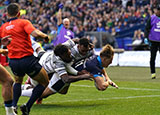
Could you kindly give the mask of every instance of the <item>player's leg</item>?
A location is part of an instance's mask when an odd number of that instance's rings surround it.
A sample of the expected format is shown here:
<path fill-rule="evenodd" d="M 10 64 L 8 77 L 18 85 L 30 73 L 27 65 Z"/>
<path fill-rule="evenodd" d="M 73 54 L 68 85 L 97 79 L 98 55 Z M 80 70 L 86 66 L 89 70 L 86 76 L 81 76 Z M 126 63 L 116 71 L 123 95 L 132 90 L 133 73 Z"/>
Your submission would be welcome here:
<path fill-rule="evenodd" d="M 64 86 L 63 87 L 58 93 L 63 94 L 67 94 L 70 84 L 67 84 Z"/>
<path fill-rule="evenodd" d="M 66 94 L 68 90 L 69 84 L 64 83 L 57 73 L 54 73 L 50 81 L 48 86 L 43 93 L 41 97 L 44 98 L 48 97 L 50 95 L 57 93 L 57 92 L 62 94 Z"/>
<path fill-rule="evenodd" d="M 51 90 L 48 86 L 44 91 L 42 95 L 41 94 L 41 98 L 46 98 L 51 95 L 57 93 L 55 90 Z"/>
<path fill-rule="evenodd" d="M 44 91 L 42 95 L 41 94 L 41 98 L 45 98 L 53 94 L 57 93 L 58 92 L 54 89 L 57 89 L 55 86 L 56 83 L 61 79 L 58 75 L 57 73 L 54 73 L 51 78 L 47 87 Z M 60 87 L 61 87 L 61 86 L 60 85 Z"/>
<path fill-rule="evenodd" d="M 24 85 L 22 85 L 22 91 L 21 96 L 24 96 L 31 97 L 34 86 L 35 88 L 38 84 L 38 82 L 29 77 L 28 78 L 26 81 Z"/>
<path fill-rule="evenodd" d="M 13 106 L 16 113 L 17 113 L 18 106 L 17 105 L 19 99 L 21 95 L 21 85 L 23 81 L 23 77 L 16 76 L 14 75 L 15 82 L 13 88 Z"/>
<path fill-rule="evenodd" d="M 21 96 L 21 85 L 23 81 L 23 77 L 25 74 L 23 70 L 20 70 L 19 65 L 23 65 L 22 62 L 21 64 L 19 59 L 10 59 L 9 64 L 9 65 L 11 69 L 14 74 L 15 84 L 14 82 L 13 91 L 13 104 L 14 108 L 17 108 L 17 104 L 20 96 Z"/>
<path fill-rule="evenodd" d="M 0 80 L 0 84 L 2 84 L 2 98 L 3 96 L 6 111 L 6 115 L 16 115 L 13 110 L 12 106 L 13 92 L 12 86 L 13 84 L 13 78 L 12 80 L 11 76 L 7 70 L 1 65 L 0 66 L 0 75 L 1 73 Z"/>
<path fill-rule="evenodd" d="M 150 65 L 151 75 L 152 79 L 155 79 L 156 77 L 155 65 L 155 61 L 158 49 L 157 44 L 158 43 L 152 42 L 151 41 L 150 54 L 151 52 L 150 61 Z"/>
<path fill-rule="evenodd" d="M 48 81 L 48 76 L 45 70 L 43 70 L 45 69 L 41 67 L 41 69 L 39 73 L 35 76 L 33 77 L 32 75 L 28 75 L 31 76 L 33 80 L 37 81 L 39 84 L 33 89 L 32 94 L 29 100 L 26 104 L 26 105 L 21 106 L 21 110 L 24 114 L 25 112 L 29 113 L 30 109 L 34 103 L 42 94 L 45 89 L 45 88 L 48 84 L 49 80 Z"/>
<path fill-rule="evenodd" d="M 97 89 L 103 91 L 109 86 L 109 82 L 104 80 L 104 78 L 102 77 L 94 77 L 95 85 Z"/>

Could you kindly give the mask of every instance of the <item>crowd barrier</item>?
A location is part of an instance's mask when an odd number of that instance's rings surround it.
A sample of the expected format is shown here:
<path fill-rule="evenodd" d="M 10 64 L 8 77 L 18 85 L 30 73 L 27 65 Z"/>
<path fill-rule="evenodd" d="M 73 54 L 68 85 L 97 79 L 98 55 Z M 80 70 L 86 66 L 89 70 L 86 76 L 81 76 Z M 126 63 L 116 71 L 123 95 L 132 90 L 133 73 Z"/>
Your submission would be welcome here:
<path fill-rule="evenodd" d="M 125 51 L 123 52 L 115 53 L 114 56 L 112 63 L 110 66 L 134 66 L 145 67 L 149 67 L 150 65 L 150 51 Z M 7 57 L 1 54 L 0 57 L 0 64 L 4 66 L 8 66 L 8 61 Z M 154 66 L 159 67 L 160 67 L 160 56 L 159 52 L 157 52 L 156 61 L 155 60 L 156 65 Z M 99 54 L 101 49 L 99 48 L 100 49 L 95 49 L 95 52 L 98 56 Z"/>
<path fill-rule="evenodd" d="M 134 66 L 138 67 L 136 66 L 143 67 L 149 67 L 150 65 L 150 51 L 125 51 L 122 53 L 115 53 L 112 64 L 109 66 Z M 160 56 L 159 52 L 157 52 L 156 61 L 155 60 L 156 65 L 154 66 L 159 67 L 160 67 Z M 99 54 L 100 50 L 96 50 L 96 54 Z"/>

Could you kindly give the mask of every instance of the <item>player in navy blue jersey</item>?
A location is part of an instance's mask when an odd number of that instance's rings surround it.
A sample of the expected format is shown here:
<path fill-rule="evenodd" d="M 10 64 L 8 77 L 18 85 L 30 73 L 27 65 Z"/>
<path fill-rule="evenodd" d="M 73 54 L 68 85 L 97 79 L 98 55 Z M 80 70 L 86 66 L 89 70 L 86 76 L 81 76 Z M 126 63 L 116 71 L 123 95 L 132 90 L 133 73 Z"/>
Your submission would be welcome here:
<path fill-rule="evenodd" d="M 74 68 L 79 71 L 86 70 L 91 73 L 94 77 L 93 78 L 95 82 L 95 85 L 97 89 L 102 91 L 104 90 L 110 85 L 116 88 L 118 88 L 118 86 L 112 81 L 110 79 L 107 74 L 106 72 L 104 76 L 104 70 L 105 66 L 107 68 L 112 62 L 114 54 L 114 50 L 113 50 L 112 46 L 108 45 L 105 45 L 100 53 L 100 55 L 94 55 L 90 57 L 86 60 L 83 60 L 83 65 L 81 62 L 81 65 L 73 65 Z"/>

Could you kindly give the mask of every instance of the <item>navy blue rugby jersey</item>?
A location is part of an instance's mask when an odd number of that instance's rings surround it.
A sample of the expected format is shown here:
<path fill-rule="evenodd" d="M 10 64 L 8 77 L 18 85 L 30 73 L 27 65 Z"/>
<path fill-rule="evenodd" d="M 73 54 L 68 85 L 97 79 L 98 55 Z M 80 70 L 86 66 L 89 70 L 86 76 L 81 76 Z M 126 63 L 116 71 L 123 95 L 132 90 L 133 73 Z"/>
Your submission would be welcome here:
<path fill-rule="evenodd" d="M 90 57 L 86 60 L 82 60 L 84 61 L 80 60 L 82 61 L 76 63 L 73 67 L 77 70 L 80 71 L 84 69 L 86 70 L 92 74 L 93 74 L 94 78 L 95 77 L 99 76 L 102 77 L 102 69 L 103 69 L 101 60 L 100 56 L 96 55 L 94 55 Z"/>

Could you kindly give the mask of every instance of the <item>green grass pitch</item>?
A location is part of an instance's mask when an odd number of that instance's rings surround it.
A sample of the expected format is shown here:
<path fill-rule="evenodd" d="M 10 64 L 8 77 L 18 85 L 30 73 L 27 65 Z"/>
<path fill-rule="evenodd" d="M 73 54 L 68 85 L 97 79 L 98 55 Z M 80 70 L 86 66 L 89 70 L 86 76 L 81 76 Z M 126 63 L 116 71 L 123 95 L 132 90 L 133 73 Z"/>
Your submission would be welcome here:
<path fill-rule="evenodd" d="M 160 68 L 157 68 L 157 79 L 152 80 L 150 75 L 150 71 L 149 68 L 133 67 L 109 67 L 107 70 L 108 74 L 113 81 L 119 86 L 119 89 L 112 88 L 111 85 L 107 90 L 103 91 L 98 91 L 94 86 L 94 85 L 93 81 L 80 81 L 72 84 L 69 90 L 67 95 L 63 95 L 57 94 L 51 96 L 43 100 L 43 104 L 42 105 L 38 105 L 34 104 L 31 111 L 30 115 L 159 115 L 160 113 Z M 2 98 L 0 95 L 0 115 L 5 115 L 5 111 Z M 19 106 L 28 101 L 28 97 L 20 97 L 20 99 L 18 105 Z M 21 115 L 20 109 L 19 111 L 18 109 L 19 114 L 17 115 Z M 1 87 L 0 85 L 0 89 L 1 91 Z"/>

